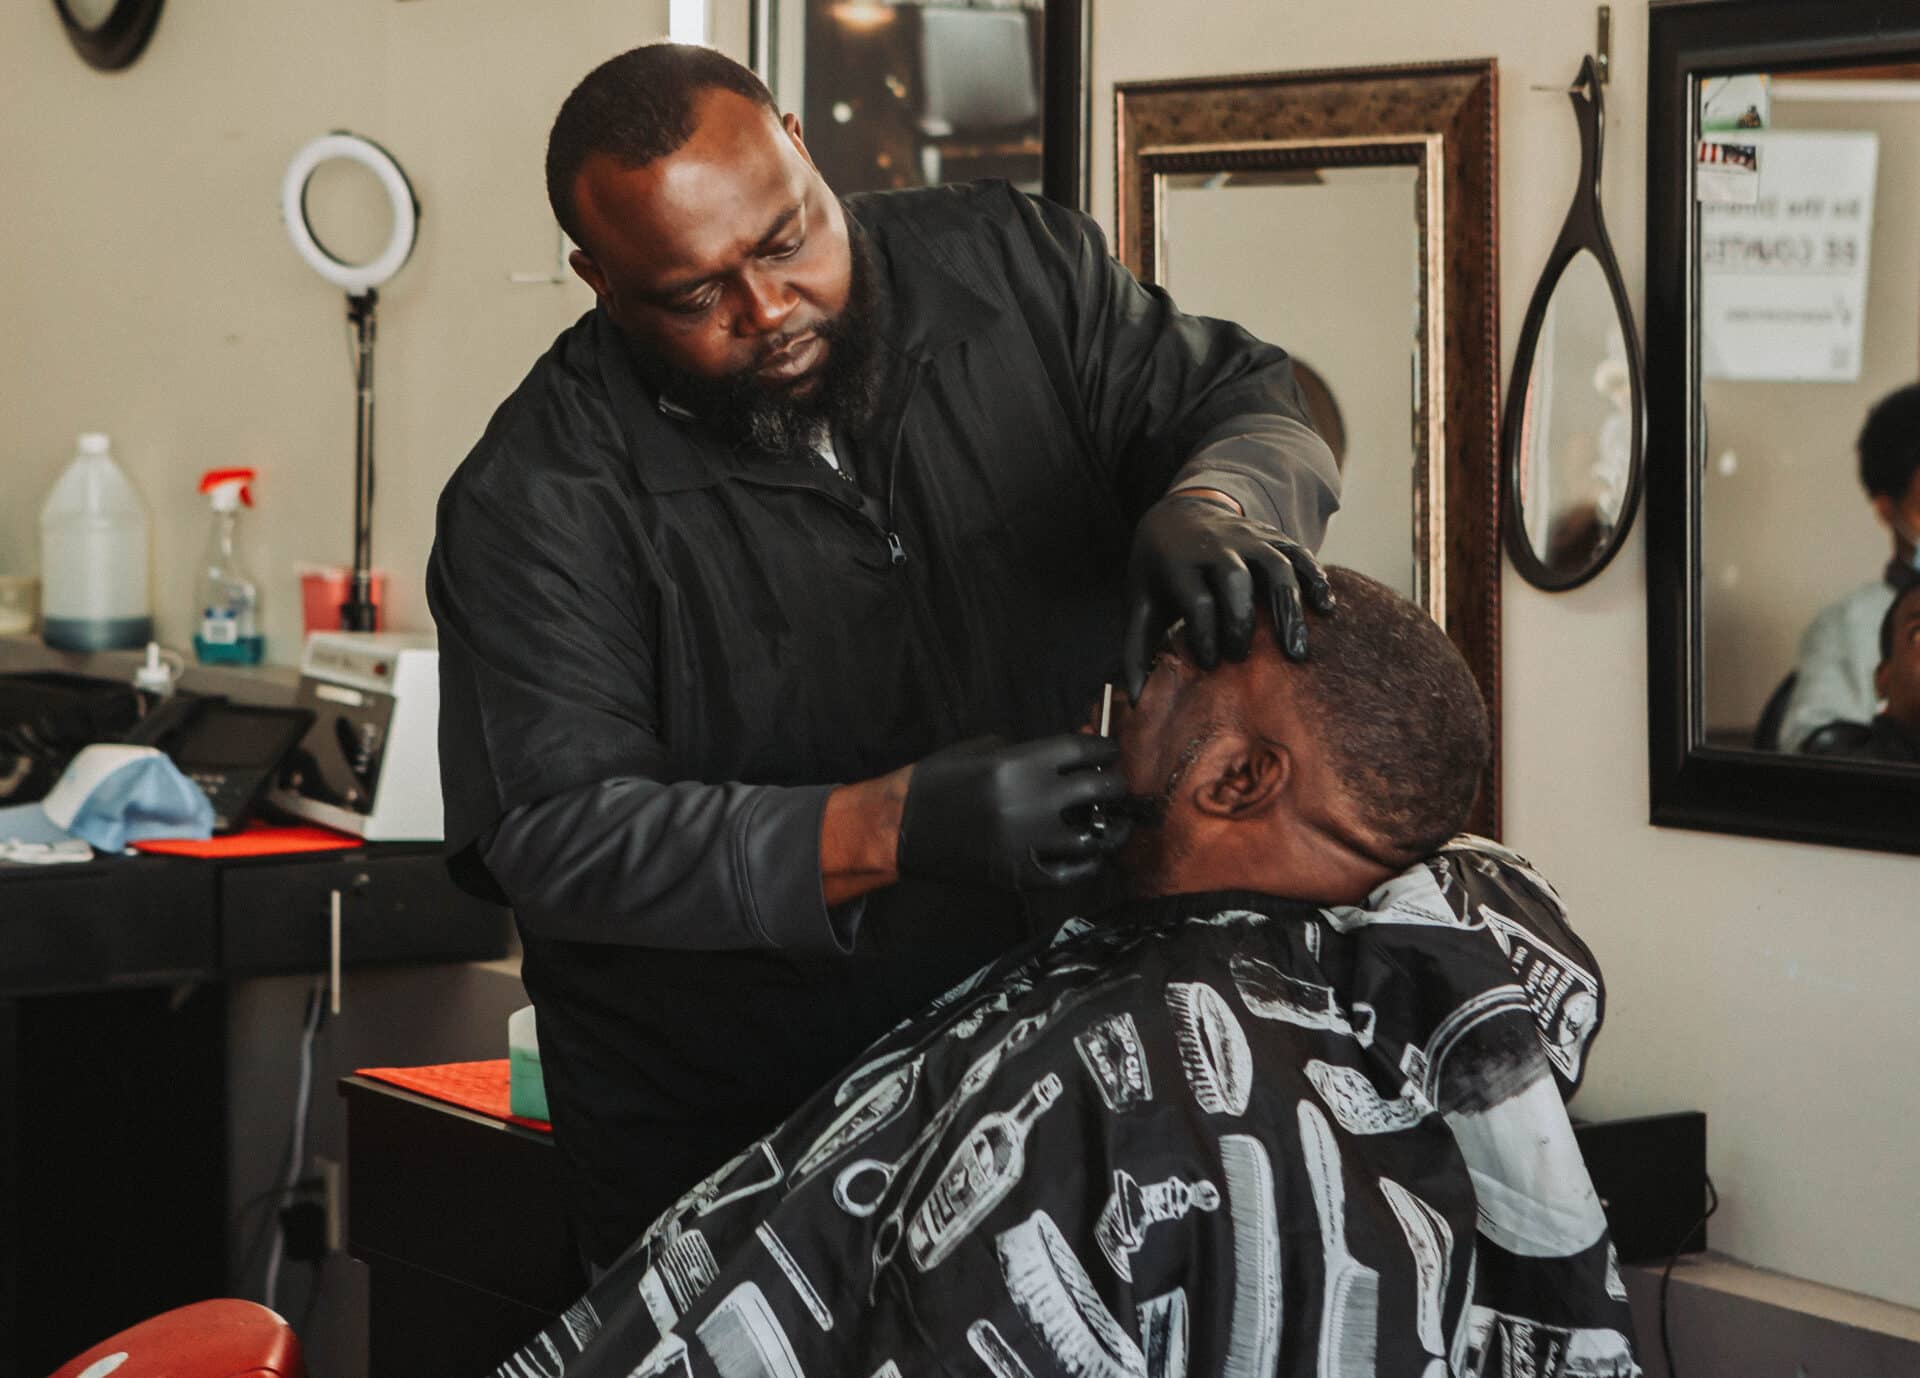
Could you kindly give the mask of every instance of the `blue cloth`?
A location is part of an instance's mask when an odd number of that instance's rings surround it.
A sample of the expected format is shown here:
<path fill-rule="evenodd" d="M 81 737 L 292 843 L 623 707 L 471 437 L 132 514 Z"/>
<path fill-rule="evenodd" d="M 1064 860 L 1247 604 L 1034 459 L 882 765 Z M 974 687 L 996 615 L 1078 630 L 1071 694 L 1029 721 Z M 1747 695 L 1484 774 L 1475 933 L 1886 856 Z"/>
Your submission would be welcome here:
<path fill-rule="evenodd" d="M 0 839 L 47 845 L 77 837 L 99 851 L 118 852 L 134 841 L 156 838 L 205 838 L 211 836 L 214 819 L 213 808 L 202 790 L 162 753 L 150 748 L 96 745 L 83 749 L 42 802 L 0 810 Z"/>

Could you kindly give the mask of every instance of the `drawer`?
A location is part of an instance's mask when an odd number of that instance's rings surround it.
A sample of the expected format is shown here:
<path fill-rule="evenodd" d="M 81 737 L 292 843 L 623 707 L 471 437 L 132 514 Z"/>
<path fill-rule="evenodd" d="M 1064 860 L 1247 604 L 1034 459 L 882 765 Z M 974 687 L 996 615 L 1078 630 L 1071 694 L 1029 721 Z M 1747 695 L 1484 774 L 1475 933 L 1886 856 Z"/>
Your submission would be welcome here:
<path fill-rule="evenodd" d="M 586 1289 L 566 1222 L 558 1149 L 549 1135 L 493 1120 L 357 1076 L 341 1079 L 340 1088 L 347 1104 L 348 1240 L 350 1251 L 377 1271 L 395 1262 L 515 1302 L 550 1319 Z"/>
<path fill-rule="evenodd" d="M 0 875 L 0 991 L 16 992 L 166 983 L 203 978 L 216 972 L 219 961 L 216 886 L 212 870 L 163 858 L 113 856 L 89 864 L 45 867 L 7 867 Z"/>
<path fill-rule="evenodd" d="M 420 850 L 392 856 L 373 849 L 222 868 L 220 949 L 226 970 L 236 975 L 325 970 L 330 962 L 330 900 L 337 891 L 341 900 L 341 962 L 347 966 L 491 960 L 506 955 L 511 946 L 510 912 L 470 896 L 453 885 L 438 854 Z"/>

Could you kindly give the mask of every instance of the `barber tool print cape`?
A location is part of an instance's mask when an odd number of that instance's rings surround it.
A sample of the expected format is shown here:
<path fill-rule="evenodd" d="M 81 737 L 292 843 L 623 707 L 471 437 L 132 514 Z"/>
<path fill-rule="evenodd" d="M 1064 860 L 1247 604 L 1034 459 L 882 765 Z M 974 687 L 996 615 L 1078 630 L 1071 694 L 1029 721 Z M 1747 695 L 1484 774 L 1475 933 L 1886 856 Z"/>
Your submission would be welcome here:
<path fill-rule="evenodd" d="M 1116 908 L 989 966 L 872 1046 L 855 1067 L 669 1209 L 583 1299 L 497 1371 L 509 1378 L 922 1378 L 1096 1378 L 1454 1376 L 1629 1378 L 1636 1373 L 1629 1309 L 1603 1215 L 1564 1110 L 1604 1011 L 1599 973 L 1550 887 L 1517 855 L 1465 837 L 1378 888 L 1362 907 L 1320 908 L 1237 891 L 1166 898 Z"/>

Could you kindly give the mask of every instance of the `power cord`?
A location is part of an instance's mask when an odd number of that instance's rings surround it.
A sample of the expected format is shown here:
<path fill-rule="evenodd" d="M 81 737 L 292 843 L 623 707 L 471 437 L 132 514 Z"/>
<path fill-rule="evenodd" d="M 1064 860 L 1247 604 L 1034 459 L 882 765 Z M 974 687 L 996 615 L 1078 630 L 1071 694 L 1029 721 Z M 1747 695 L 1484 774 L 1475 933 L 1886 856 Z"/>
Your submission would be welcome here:
<path fill-rule="evenodd" d="M 284 1208 L 298 1187 L 305 1164 L 305 1142 L 311 1101 L 315 1038 L 324 1013 L 327 978 L 322 975 L 316 977 L 310 990 L 300 1043 L 299 1076 L 285 1171 L 279 1189 L 279 1207 Z M 266 1271 L 263 1290 L 264 1304 L 271 1310 L 276 1310 L 279 1275 L 285 1254 L 286 1238 L 285 1223 L 276 1209 L 273 1240 Z"/>
<path fill-rule="evenodd" d="M 1660 1337 L 1668 1378 L 1680 1378 L 1674 1362 L 1669 1323 L 1669 1288 L 1673 1270 L 1682 1249 L 1695 1232 L 1701 1229 L 1717 1210 L 1720 1202 L 1711 1177 L 1706 1175 L 1705 1184 L 1709 1202 L 1702 1216 L 1682 1233 L 1663 1270 L 1658 1298 Z"/>

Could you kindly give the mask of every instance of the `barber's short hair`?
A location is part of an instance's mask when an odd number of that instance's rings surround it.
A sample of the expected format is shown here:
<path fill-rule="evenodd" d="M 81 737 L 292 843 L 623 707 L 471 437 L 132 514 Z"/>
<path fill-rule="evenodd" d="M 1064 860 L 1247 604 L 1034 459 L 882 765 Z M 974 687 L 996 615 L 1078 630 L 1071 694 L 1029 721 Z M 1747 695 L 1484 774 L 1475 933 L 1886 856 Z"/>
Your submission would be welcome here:
<path fill-rule="evenodd" d="M 583 244 L 573 194 L 574 183 L 588 159 L 605 155 L 627 169 L 642 167 L 679 149 L 695 132 L 694 110 L 700 96 L 711 89 L 727 90 L 758 103 L 777 115 L 779 107 L 766 86 L 753 71 L 710 47 L 660 42 L 632 49 L 595 67 L 572 91 L 561 106 L 550 134 L 546 158 L 548 200 L 561 227 L 576 244 Z"/>
<path fill-rule="evenodd" d="M 1920 384 L 1909 384 L 1884 397 L 1871 409 L 1856 442 L 1861 482 L 1870 496 L 1891 498 L 1895 503 L 1905 498 L 1920 467 Z"/>
<path fill-rule="evenodd" d="M 1428 854 L 1466 827 L 1491 757 L 1491 732 L 1487 711 L 1468 665 L 1441 628 L 1422 610 L 1381 583 L 1347 568 L 1327 567 L 1337 602 L 1331 613 L 1310 619 L 1308 660 L 1291 667 L 1290 682 L 1310 698 L 1333 763 L 1373 831 L 1383 843 L 1408 858 Z"/>

